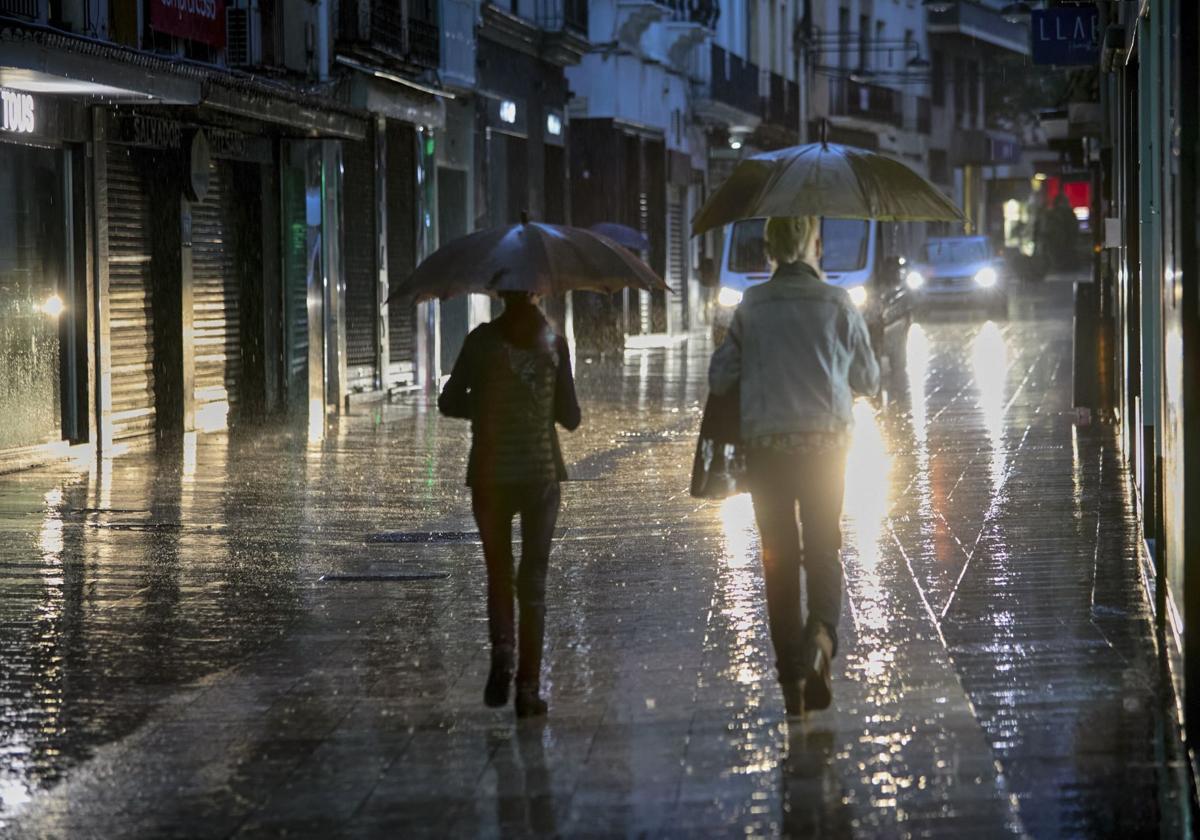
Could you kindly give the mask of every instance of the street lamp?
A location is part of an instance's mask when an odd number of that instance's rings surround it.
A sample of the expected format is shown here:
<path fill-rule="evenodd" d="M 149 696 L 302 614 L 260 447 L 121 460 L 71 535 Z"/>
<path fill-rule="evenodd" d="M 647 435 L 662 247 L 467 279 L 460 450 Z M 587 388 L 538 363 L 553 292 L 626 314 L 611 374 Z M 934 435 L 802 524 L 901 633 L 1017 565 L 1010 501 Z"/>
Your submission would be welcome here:
<path fill-rule="evenodd" d="M 1001 9 L 1001 14 L 1005 21 L 1015 24 L 1028 23 L 1032 15 L 1032 10 L 1028 3 L 1021 0 L 1010 3 Z"/>
<path fill-rule="evenodd" d="M 848 77 L 850 81 L 860 84 L 866 84 L 876 75 L 870 68 L 861 67 L 852 71 Z"/>
<path fill-rule="evenodd" d="M 946 12 L 950 10 L 954 4 L 955 0 L 922 0 L 922 4 L 925 9 L 932 12 L 939 13 Z"/>
<path fill-rule="evenodd" d="M 931 67 L 930 61 L 922 56 L 918 53 L 905 64 L 908 69 L 926 69 Z"/>

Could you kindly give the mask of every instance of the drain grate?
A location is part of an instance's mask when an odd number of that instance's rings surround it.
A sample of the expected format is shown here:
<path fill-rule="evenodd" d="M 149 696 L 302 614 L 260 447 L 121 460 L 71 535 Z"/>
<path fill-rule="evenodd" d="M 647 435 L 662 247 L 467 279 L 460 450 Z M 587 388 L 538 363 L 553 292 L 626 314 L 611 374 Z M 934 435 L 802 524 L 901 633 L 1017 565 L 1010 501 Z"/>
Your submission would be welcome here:
<path fill-rule="evenodd" d="M 414 572 L 412 573 L 364 573 L 358 574 L 350 573 L 342 574 L 334 573 L 322 575 L 319 580 L 323 582 L 407 582 L 444 579 L 450 577 L 448 572 Z"/>
<path fill-rule="evenodd" d="M 403 544 L 444 542 L 470 542 L 479 541 L 479 532 L 447 531 L 431 531 L 429 532 L 385 532 L 370 534 L 365 539 L 365 543 L 398 543 Z"/>

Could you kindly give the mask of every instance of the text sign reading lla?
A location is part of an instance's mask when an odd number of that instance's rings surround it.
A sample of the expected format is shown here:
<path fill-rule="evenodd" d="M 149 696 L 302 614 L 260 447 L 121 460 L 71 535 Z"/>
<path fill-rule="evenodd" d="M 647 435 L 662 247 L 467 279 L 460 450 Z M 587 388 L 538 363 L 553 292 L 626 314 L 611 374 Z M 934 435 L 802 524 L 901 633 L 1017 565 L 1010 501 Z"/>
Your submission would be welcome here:
<path fill-rule="evenodd" d="M 1100 49 L 1099 16 L 1096 6 L 1062 7 L 1033 11 L 1031 21 L 1032 58 L 1035 65 L 1095 65 L 1099 63 Z"/>

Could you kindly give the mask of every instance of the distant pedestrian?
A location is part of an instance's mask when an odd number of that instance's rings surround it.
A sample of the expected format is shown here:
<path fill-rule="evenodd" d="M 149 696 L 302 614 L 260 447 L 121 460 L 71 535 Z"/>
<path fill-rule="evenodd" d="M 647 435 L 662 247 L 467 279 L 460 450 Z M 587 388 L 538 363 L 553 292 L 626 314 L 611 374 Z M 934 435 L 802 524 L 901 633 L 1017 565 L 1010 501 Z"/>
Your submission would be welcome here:
<path fill-rule="evenodd" d="M 831 702 L 830 662 L 836 653 L 843 578 L 840 555 L 845 462 L 852 423 L 853 394 L 874 395 L 879 388 L 879 370 L 864 321 L 845 290 L 825 283 L 819 267 L 822 247 L 819 217 L 771 218 L 765 228 L 766 249 L 775 269 L 768 282 L 749 288 L 734 315 L 727 335 L 712 357 L 709 373 L 710 390 L 719 396 L 740 387 L 741 437 L 747 452 L 747 476 L 761 539 L 769 625 L 787 714 L 798 717 L 807 709 L 825 709 Z M 806 574 L 808 621 L 802 619 L 800 569 Z M 797 526 L 797 506 L 804 544 Z"/>
<path fill-rule="evenodd" d="M 519 718 L 546 714 L 547 705 L 539 693 L 545 617 L 545 587 L 550 550 L 560 502 L 559 482 L 567 477 L 554 423 L 574 431 L 581 419 L 567 345 L 538 310 L 536 296 L 522 292 L 501 292 L 505 307 L 500 317 L 470 332 L 437 403 L 442 414 L 471 420 L 472 440 L 467 475 L 487 568 L 488 586 L 487 604 L 491 647 L 491 666 L 483 701 L 494 708 L 507 704 L 516 665 L 515 711 Z M 515 592 L 519 607 L 519 631 L 514 625 L 514 560 L 512 546 L 512 520 L 519 513 L 521 517 L 522 546 L 520 563 L 515 575 Z"/>

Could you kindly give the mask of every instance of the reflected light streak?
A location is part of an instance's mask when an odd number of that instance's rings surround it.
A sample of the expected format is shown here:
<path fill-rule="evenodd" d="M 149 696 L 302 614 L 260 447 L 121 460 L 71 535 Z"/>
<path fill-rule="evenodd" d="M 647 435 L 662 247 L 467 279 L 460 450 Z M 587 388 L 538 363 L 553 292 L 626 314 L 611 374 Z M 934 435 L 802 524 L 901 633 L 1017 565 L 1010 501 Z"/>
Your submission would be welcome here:
<path fill-rule="evenodd" d="M 1007 462 L 1003 439 L 1004 427 L 1006 381 L 1009 362 L 1009 348 L 1000 328 L 993 321 L 988 321 L 976 336 L 972 345 L 972 367 L 979 394 L 979 406 L 992 453 L 990 468 L 994 495 L 999 492 L 1004 480 Z"/>
<path fill-rule="evenodd" d="M 886 447 L 878 420 L 870 404 L 862 399 L 854 404 L 855 431 L 847 459 L 844 511 L 851 518 L 859 553 L 859 559 L 865 568 L 874 569 L 878 561 L 881 541 L 890 505 L 890 475 L 892 468 L 892 458 Z"/>
<path fill-rule="evenodd" d="M 216 402 L 211 402 L 204 405 L 196 411 L 195 423 L 197 431 L 210 432 L 225 429 L 228 424 L 229 404 L 227 400 Z"/>
<path fill-rule="evenodd" d="M 747 492 L 726 498 L 721 504 L 720 515 L 725 545 L 725 558 L 728 566 L 737 567 L 752 565 L 757 561 L 758 537 L 751 496 Z"/>

